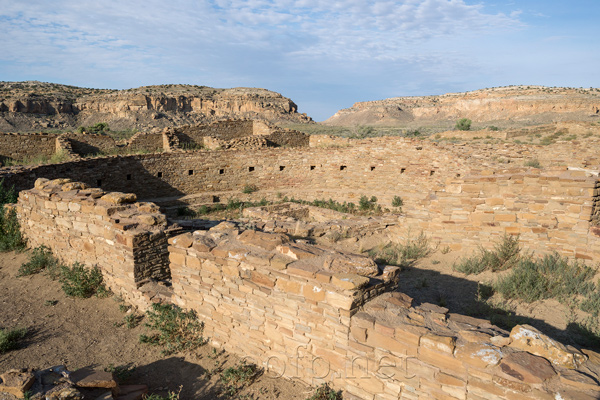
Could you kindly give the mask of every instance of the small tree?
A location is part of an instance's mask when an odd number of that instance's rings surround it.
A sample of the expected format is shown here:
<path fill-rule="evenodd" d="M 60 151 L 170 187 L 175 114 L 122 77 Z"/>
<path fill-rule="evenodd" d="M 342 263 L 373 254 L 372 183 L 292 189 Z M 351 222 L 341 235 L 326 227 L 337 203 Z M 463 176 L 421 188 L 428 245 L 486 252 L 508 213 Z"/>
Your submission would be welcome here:
<path fill-rule="evenodd" d="M 471 125 L 472 121 L 469 119 L 465 118 L 461 118 L 461 119 L 457 121 L 455 128 L 462 131 L 467 131 L 471 129 Z"/>

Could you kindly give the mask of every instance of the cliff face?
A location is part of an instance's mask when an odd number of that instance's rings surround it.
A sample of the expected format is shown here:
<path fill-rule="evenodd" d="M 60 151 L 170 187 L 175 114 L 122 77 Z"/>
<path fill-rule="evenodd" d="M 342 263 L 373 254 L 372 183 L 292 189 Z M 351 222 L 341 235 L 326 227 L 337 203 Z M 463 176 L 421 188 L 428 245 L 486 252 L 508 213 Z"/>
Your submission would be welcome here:
<path fill-rule="evenodd" d="M 191 124 L 225 118 L 261 118 L 271 121 L 310 122 L 312 118 L 297 112 L 297 106 L 294 102 L 278 93 L 262 89 L 248 88 L 216 89 L 199 86 L 181 85 L 165 85 L 144 87 L 120 91 L 78 88 L 69 86 L 34 82 L 0 82 L 0 131 L 10 131 L 35 130 L 41 128 L 64 129 L 106 121 L 112 129 L 124 129 L 175 126 L 185 124 Z"/>
<path fill-rule="evenodd" d="M 454 122 L 461 118 L 468 118 L 478 123 L 497 122 L 502 126 L 502 122 L 529 123 L 534 124 L 568 120 L 600 120 L 600 89 L 577 89 L 516 86 L 501 88 L 487 89 L 471 92 L 419 97 L 399 97 L 382 100 L 356 103 L 351 108 L 341 110 L 324 122 L 326 124 L 343 126 L 360 125 L 409 125 L 420 124 L 429 125 Z"/>

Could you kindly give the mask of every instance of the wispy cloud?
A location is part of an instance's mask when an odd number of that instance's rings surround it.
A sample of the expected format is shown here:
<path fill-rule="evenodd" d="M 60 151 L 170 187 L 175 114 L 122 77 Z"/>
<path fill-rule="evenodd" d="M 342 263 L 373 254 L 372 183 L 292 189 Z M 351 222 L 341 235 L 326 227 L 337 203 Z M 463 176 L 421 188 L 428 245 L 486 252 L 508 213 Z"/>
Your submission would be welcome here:
<path fill-rule="evenodd" d="M 422 91 L 428 91 L 442 81 L 455 82 L 457 75 L 486 69 L 489 43 L 527 29 L 516 5 L 493 11 L 484 2 L 477 4 L 460 0 L 176 0 L 168 2 L 161 0 L 54 0 L 28 0 L 24 1 L 4 1 L 0 10 L 0 79 L 46 79 L 68 83 L 101 87 L 130 87 L 145 84 L 176 82 L 226 86 L 238 85 L 267 87 L 291 96 L 296 92 L 311 96 L 332 97 L 321 88 L 328 85 L 336 87 L 350 86 L 374 96 L 411 87 L 426 81 L 435 83 Z M 510 45 L 504 41 L 502 50 L 510 49 Z M 331 104 L 331 114 L 339 104 Z"/>

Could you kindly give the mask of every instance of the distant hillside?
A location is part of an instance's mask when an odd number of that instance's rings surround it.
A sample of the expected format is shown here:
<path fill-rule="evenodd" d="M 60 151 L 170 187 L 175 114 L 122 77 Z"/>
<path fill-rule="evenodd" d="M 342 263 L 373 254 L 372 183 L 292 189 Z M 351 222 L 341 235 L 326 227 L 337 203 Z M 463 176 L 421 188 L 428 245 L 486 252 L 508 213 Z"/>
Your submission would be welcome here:
<path fill-rule="evenodd" d="M 422 126 L 433 126 L 452 127 L 459 118 L 468 118 L 480 126 L 486 124 L 502 127 L 510 127 L 543 124 L 565 120 L 588 121 L 600 120 L 600 89 L 552 88 L 537 86 L 511 86 L 460 93 L 454 93 L 437 96 L 409 97 L 399 97 L 382 100 L 356 103 L 351 108 L 340 110 L 322 124 L 338 126 L 370 125 L 415 127 Z"/>
<path fill-rule="evenodd" d="M 0 82 L 0 132 L 33 131 L 57 129 L 61 130 L 92 125 L 99 122 L 107 122 L 111 129 L 141 129 L 192 124 L 226 118 L 262 118 L 272 122 L 305 123 L 313 121 L 305 114 L 298 114 L 296 103 L 280 94 L 265 89 L 247 88 L 217 89 L 203 86 L 187 85 L 156 85 L 124 90 L 91 89 L 36 81 L 25 82 Z"/>

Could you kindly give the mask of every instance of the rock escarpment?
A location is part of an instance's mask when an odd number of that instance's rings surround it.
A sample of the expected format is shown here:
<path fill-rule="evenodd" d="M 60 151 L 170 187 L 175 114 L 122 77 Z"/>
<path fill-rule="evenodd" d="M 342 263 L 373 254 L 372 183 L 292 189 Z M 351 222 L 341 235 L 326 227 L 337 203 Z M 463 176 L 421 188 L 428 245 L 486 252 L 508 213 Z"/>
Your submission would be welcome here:
<path fill-rule="evenodd" d="M 399 97 L 382 100 L 355 103 L 351 108 L 341 110 L 324 122 L 325 124 L 342 126 L 365 125 L 399 126 L 422 125 L 453 125 L 459 118 L 469 118 L 475 123 L 492 123 L 502 127 L 527 124 L 540 124 L 567 120 L 590 121 L 600 120 L 600 89 L 549 88 L 540 86 L 515 86 L 480 90 L 462 93 L 454 93 L 437 96 L 409 97 Z"/>
<path fill-rule="evenodd" d="M 0 130 L 6 132 L 36 130 L 44 128 L 67 129 L 83 125 L 87 126 L 100 122 L 107 122 L 112 129 L 125 129 L 174 126 L 207 122 L 224 118 L 262 118 L 270 121 L 311 122 L 311 117 L 297 112 L 298 107 L 293 101 L 279 94 L 265 89 L 251 88 L 216 89 L 203 86 L 185 85 L 168 85 L 150 86 L 124 90 L 89 89 L 63 85 L 27 81 L 29 82 L 0 82 Z"/>

